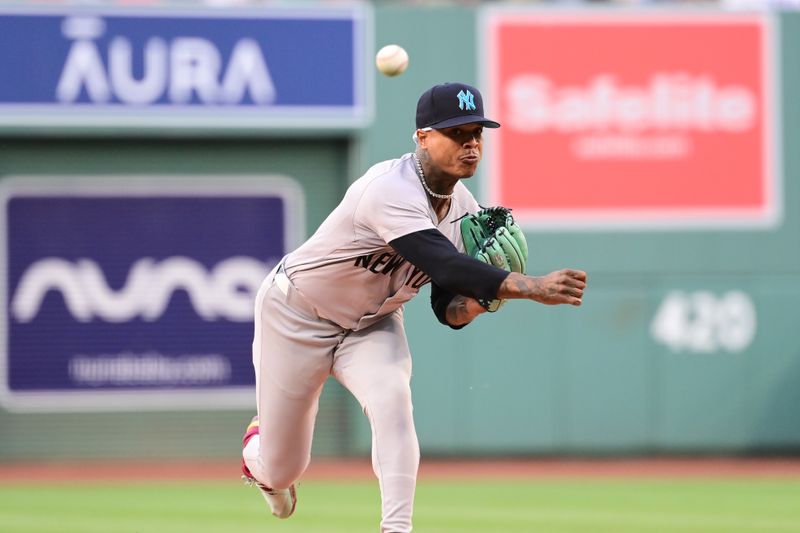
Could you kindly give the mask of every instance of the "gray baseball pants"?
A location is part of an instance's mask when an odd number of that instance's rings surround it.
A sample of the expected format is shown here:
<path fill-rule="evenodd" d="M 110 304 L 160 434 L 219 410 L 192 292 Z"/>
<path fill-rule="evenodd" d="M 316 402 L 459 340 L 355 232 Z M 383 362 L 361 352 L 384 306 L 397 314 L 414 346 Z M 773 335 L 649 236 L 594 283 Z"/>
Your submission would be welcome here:
<path fill-rule="evenodd" d="M 274 270 L 263 282 L 256 299 L 253 351 L 260 427 L 260 443 L 257 461 L 246 458 L 248 468 L 259 481 L 275 489 L 286 488 L 298 480 L 309 464 L 313 432 L 319 399 L 325 381 L 331 374 L 354 395 L 369 419 L 372 435 L 372 466 L 380 485 L 382 504 L 381 533 L 406 533 L 412 531 L 412 510 L 419 460 L 419 447 L 413 420 L 410 385 L 411 359 L 403 324 L 401 309 L 364 330 L 350 331 L 321 318 L 283 274 Z"/>

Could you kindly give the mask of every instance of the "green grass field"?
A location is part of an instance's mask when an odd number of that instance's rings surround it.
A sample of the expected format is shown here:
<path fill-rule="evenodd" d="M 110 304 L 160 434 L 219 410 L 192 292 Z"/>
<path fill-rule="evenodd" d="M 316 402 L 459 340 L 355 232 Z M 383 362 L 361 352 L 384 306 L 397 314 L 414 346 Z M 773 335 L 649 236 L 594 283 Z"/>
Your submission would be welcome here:
<path fill-rule="evenodd" d="M 761 480 L 757 479 L 687 480 L 587 479 L 518 481 L 445 482 L 423 481 L 418 487 L 414 530 L 422 533 L 523 532 L 567 533 L 584 532 L 596 533 L 671 532 L 733 533 L 800 532 L 800 480 Z M 379 498 L 376 482 L 309 482 L 300 485 L 298 513 L 286 522 L 270 517 L 257 490 L 230 482 L 101 484 L 40 486 L 0 484 L 0 531 L 7 533 L 209 533 L 213 532 L 370 533 L 378 532 Z"/>

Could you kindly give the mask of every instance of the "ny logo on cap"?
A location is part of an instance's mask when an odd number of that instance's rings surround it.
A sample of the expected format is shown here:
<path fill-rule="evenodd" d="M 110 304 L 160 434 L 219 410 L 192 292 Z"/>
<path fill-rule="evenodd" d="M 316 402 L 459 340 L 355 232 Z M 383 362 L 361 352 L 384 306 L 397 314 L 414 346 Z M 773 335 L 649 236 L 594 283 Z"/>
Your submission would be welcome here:
<path fill-rule="evenodd" d="M 477 109 L 474 103 L 474 96 L 468 89 L 467 91 L 461 90 L 457 95 L 459 102 L 459 108 L 462 110 L 466 110 L 468 111 Z"/>

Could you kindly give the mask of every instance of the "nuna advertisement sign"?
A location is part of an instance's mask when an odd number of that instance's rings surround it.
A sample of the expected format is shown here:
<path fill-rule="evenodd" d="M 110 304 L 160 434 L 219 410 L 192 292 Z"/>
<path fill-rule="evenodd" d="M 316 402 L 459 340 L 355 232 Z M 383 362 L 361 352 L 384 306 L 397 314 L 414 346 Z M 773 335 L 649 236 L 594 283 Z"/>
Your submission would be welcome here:
<path fill-rule="evenodd" d="M 504 126 L 491 136 L 487 178 L 489 203 L 512 207 L 516 218 L 529 228 L 646 228 L 773 227 L 780 219 L 780 190 L 776 171 L 772 75 L 773 29 L 769 18 L 761 15 L 659 12 L 646 14 L 554 13 L 489 10 L 485 12 L 487 109 Z"/>
<path fill-rule="evenodd" d="M 65 176 L 56 178 L 5 178 L 0 184 L 1 242 L 0 269 L 3 304 L 0 355 L 0 403 L 9 410 L 62 411 L 133 409 L 212 409 L 240 407 L 252 404 L 254 381 L 251 350 L 255 296 L 264 277 L 287 251 L 298 244 L 303 232 L 302 192 L 290 179 L 277 177 L 190 176 L 157 178 L 140 176 L 83 178 Z"/>

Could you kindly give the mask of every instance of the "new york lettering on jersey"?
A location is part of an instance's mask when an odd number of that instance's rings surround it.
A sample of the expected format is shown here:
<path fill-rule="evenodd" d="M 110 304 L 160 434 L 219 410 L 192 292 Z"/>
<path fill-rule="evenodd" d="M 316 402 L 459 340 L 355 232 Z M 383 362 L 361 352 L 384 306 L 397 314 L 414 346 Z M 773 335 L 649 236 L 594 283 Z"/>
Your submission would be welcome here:
<path fill-rule="evenodd" d="M 407 263 L 405 259 L 395 252 L 383 252 L 363 255 L 356 258 L 354 265 L 375 274 L 391 275 L 399 269 L 403 265 Z M 430 277 L 413 265 L 408 264 L 406 270 L 411 270 L 404 285 L 409 286 L 415 289 L 419 289 L 427 283 L 431 281 Z"/>

